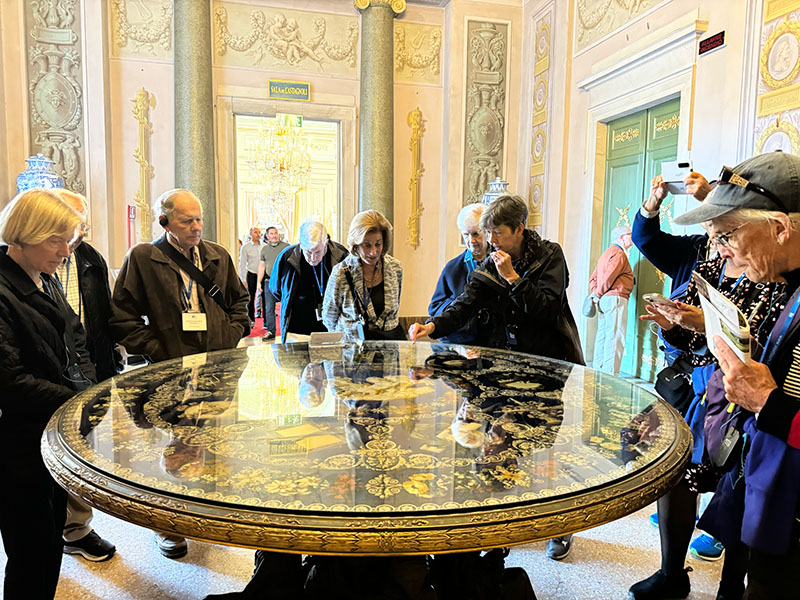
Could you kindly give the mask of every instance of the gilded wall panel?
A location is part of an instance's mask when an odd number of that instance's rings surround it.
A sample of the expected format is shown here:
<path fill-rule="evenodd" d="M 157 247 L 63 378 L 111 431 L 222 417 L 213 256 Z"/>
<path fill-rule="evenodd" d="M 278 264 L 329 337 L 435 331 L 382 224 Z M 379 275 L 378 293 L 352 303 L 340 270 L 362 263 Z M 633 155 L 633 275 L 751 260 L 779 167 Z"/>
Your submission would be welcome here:
<path fill-rule="evenodd" d="M 505 108 L 505 100 L 507 85 L 506 75 L 509 47 L 509 24 L 467 20 L 466 62 L 467 66 L 466 83 L 467 90 L 466 103 L 463 205 L 478 202 L 492 180 L 503 175 Z"/>
<path fill-rule="evenodd" d="M 116 58 L 148 57 L 171 61 L 173 57 L 172 23 L 173 7 L 171 0 L 111 0 L 109 15 L 111 22 L 111 55 Z"/>
<path fill-rule="evenodd" d="M 418 82 L 439 84 L 441 79 L 442 28 L 440 26 L 394 21 L 394 82 Z"/>
<path fill-rule="evenodd" d="M 620 29 L 643 13 L 667 0 L 576 0 L 576 27 L 575 52 L 579 52 L 605 36 Z"/>
<path fill-rule="evenodd" d="M 530 177 L 529 182 L 529 227 L 539 227 L 542 223 L 543 199 L 547 176 L 546 159 L 549 153 L 547 145 L 551 122 L 549 101 L 552 69 L 551 64 L 553 9 L 553 2 L 533 17 L 535 34 L 534 45 L 534 72 L 532 132 Z"/>
<path fill-rule="evenodd" d="M 358 48 L 359 18 L 330 14 L 265 7 L 261 8 L 232 3 L 216 2 L 213 7 L 214 63 L 221 66 L 251 67 L 354 77 L 358 76 L 357 52 Z"/>
<path fill-rule="evenodd" d="M 753 153 L 758 154 L 778 150 L 800 154 L 800 10 L 795 10 L 778 16 L 763 24 L 761 33 L 759 67 L 758 96 L 756 106 L 756 118 L 754 130 Z M 771 14 L 768 9 L 776 7 L 774 2 L 767 2 L 764 15 Z M 772 10 L 773 14 L 781 11 Z"/>
<path fill-rule="evenodd" d="M 55 162 L 54 169 L 62 175 L 67 188 L 82 194 L 85 190 L 85 152 L 81 49 L 82 31 L 80 25 L 80 2 L 73 0 L 41 0 L 26 3 L 26 30 L 27 64 L 30 100 L 30 140 L 32 153 L 40 152 Z"/>

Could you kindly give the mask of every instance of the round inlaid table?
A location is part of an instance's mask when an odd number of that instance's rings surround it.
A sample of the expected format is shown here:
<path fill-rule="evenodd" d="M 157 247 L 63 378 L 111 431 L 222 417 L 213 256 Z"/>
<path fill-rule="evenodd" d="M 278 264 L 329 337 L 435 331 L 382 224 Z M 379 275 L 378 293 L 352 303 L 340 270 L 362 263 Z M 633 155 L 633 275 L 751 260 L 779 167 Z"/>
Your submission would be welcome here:
<path fill-rule="evenodd" d="M 441 553 L 515 545 L 559 536 L 615 520 L 653 502 L 678 480 L 691 452 L 691 433 L 679 415 L 667 404 L 637 385 L 584 367 L 514 352 L 438 344 L 399 342 L 369 342 L 336 348 L 310 349 L 307 343 L 260 345 L 166 361 L 123 374 L 72 397 L 51 419 L 41 442 L 45 462 L 58 482 L 105 512 L 143 526 L 206 541 L 246 547 L 311 554 L 378 555 Z"/>

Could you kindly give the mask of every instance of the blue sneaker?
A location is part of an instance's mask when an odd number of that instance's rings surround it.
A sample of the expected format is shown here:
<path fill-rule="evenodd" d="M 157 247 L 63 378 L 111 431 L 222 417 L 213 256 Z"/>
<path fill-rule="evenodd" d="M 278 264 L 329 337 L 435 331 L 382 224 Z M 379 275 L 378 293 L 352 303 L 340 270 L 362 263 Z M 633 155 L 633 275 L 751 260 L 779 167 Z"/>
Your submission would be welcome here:
<path fill-rule="evenodd" d="M 708 535 L 702 534 L 693 541 L 690 546 L 690 551 L 691 555 L 697 558 L 708 561 L 718 561 L 722 556 L 724 549 L 723 545 L 719 541 Z"/>
<path fill-rule="evenodd" d="M 649 518 L 649 521 L 651 525 L 658 529 L 659 525 L 659 523 L 658 512 L 651 514 Z"/>

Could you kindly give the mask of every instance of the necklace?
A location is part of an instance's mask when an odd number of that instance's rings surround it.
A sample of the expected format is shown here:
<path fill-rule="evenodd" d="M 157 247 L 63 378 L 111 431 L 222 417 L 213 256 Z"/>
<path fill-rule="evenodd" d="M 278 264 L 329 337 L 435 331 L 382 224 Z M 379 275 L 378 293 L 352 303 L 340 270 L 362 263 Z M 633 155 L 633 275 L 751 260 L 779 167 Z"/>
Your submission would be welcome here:
<path fill-rule="evenodd" d="M 380 260 L 375 266 L 373 269 L 372 277 L 368 280 L 367 280 L 366 276 L 364 277 L 365 281 L 368 281 L 368 287 L 373 287 L 373 285 L 376 279 L 380 269 L 381 264 Z"/>

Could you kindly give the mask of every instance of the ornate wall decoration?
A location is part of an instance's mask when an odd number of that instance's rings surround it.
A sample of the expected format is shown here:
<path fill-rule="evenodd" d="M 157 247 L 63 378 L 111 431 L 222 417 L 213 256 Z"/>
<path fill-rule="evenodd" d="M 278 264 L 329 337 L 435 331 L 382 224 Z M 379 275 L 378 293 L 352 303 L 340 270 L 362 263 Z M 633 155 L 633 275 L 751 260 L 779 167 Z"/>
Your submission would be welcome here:
<path fill-rule="evenodd" d="M 166 60 L 172 60 L 172 21 L 173 9 L 171 0 L 111 0 L 111 9 L 110 13 L 112 38 L 111 49 L 112 55 L 116 57 L 127 56 L 151 56 Z"/>
<path fill-rule="evenodd" d="M 535 36 L 534 45 L 535 56 L 533 78 L 534 76 L 531 158 L 529 189 L 529 226 L 539 228 L 543 220 L 542 209 L 543 197 L 547 175 L 546 163 L 547 155 L 547 142 L 550 126 L 548 104 L 551 79 L 550 58 L 552 50 L 551 28 L 553 20 L 553 2 L 533 16 Z"/>
<path fill-rule="evenodd" d="M 150 136 L 152 132 L 152 124 L 149 119 L 149 110 L 155 107 L 155 96 L 142 88 L 131 101 L 133 105 L 132 112 L 138 123 L 138 146 L 134 149 L 133 156 L 139 165 L 139 186 L 134 199 L 135 204 L 139 210 L 140 234 L 140 241 L 152 241 L 153 214 L 150 196 L 150 181 L 153 177 L 153 168 L 149 161 L 150 155 Z"/>
<path fill-rule="evenodd" d="M 439 83 L 442 39 L 442 27 L 394 21 L 394 60 L 395 70 L 394 77 L 396 82 L 408 81 L 434 83 Z"/>
<path fill-rule="evenodd" d="M 506 70 L 508 49 L 508 24 L 503 24 L 468 20 L 467 31 L 469 59 L 467 69 L 467 96 L 466 137 L 463 204 L 479 202 L 489 183 L 502 174 L 503 162 L 505 114 Z"/>
<path fill-rule="evenodd" d="M 408 113 L 407 122 L 412 131 L 409 146 L 412 154 L 411 167 L 411 176 L 408 187 L 411 192 L 411 213 L 408 220 L 408 242 L 415 250 L 420 244 L 420 217 L 423 211 L 420 195 L 420 179 L 424 169 L 421 160 L 421 154 L 420 141 L 425 129 L 421 111 L 418 107 Z"/>
<path fill-rule="evenodd" d="M 81 32 L 79 18 L 80 7 L 75 0 L 41 0 L 37 2 L 26 3 L 29 34 L 27 38 L 29 91 L 31 99 L 31 145 L 34 150 L 38 150 L 54 162 L 54 169 L 63 176 L 67 188 L 80 193 L 85 191 L 85 164 L 82 97 Z"/>
<path fill-rule="evenodd" d="M 606 35 L 620 29 L 636 17 L 660 3 L 658 0 L 575 0 L 577 11 L 575 52 L 579 52 Z"/>
<path fill-rule="evenodd" d="M 630 128 L 626 130 L 619 133 L 614 136 L 614 141 L 619 143 L 620 142 L 626 142 L 636 138 L 640 136 L 640 130 L 637 128 Z"/>
<path fill-rule="evenodd" d="M 655 132 L 662 132 L 677 129 L 680 123 L 680 118 L 678 114 L 673 114 L 670 118 L 665 120 L 656 122 L 655 127 Z"/>
<path fill-rule="evenodd" d="M 800 153 L 800 83 L 797 78 L 800 74 L 800 11 L 777 10 L 779 4 L 768 2 L 765 9 L 765 20 L 768 15 L 776 15 L 773 19 L 765 22 L 762 28 L 759 67 L 758 97 L 756 103 L 756 118 L 754 128 L 753 149 L 756 154 L 780 149 L 787 152 Z"/>
<path fill-rule="evenodd" d="M 777 89 L 793 82 L 800 71 L 800 23 L 789 21 L 787 16 L 772 32 L 762 50 L 760 60 L 760 71 L 763 82 L 771 89 Z"/>
<path fill-rule="evenodd" d="M 261 9 L 254 10 L 247 6 L 229 3 L 216 3 L 214 10 L 215 61 L 220 65 L 268 68 L 278 67 L 285 70 L 322 72 L 336 75 L 357 76 L 357 52 L 359 32 L 358 18 L 291 10 Z"/>

